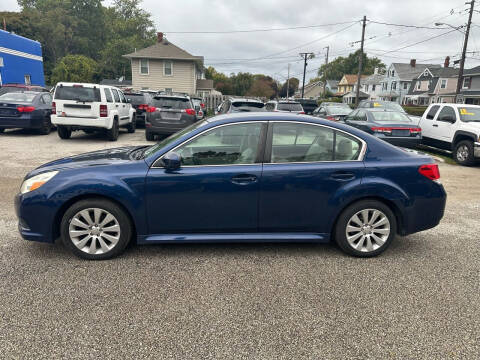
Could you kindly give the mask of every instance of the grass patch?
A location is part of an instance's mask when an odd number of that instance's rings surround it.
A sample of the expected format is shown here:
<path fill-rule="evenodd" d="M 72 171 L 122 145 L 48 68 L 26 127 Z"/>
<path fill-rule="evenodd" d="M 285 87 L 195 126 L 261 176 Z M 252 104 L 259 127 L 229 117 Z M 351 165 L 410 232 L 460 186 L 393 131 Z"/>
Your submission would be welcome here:
<path fill-rule="evenodd" d="M 451 153 L 438 149 L 437 149 L 423 145 L 419 145 L 418 144 L 417 149 L 427 154 L 435 156 L 441 158 L 447 163 L 453 165 L 458 165 L 454 159 L 452 157 Z"/>

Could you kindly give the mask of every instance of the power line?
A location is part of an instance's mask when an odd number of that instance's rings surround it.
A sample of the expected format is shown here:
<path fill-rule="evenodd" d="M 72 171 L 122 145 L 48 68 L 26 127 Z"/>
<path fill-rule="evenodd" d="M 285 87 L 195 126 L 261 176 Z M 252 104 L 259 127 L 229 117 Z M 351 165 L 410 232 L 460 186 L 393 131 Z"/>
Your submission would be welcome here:
<path fill-rule="evenodd" d="M 399 27 L 411 28 L 422 29 L 431 29 L 435 30 L 442 29 L 449 29 L 446 27 L 434 27 L 422 26 L 412 25 L 402 24 L 390 23 L 368 20 L 370 24 L 371 23 L 379 24 L 383 25 Z"/>
<path fill-rule="evenodd" d="M 347 22 L 342 22 L 326 24 L 322 24 L 301 26 L 290 27 L 280 28 L 253 29 L 247 30 L 237 30 L 215 31 L 169 31 L 171 32 L 166 31 L 165 34 L 221 34 L 244 33 L 261 32 L 278 31 L 291 30 L 304 29 L 333 26 L 347 24 L 355 23 L 358 21 L 349 21 Z"/>

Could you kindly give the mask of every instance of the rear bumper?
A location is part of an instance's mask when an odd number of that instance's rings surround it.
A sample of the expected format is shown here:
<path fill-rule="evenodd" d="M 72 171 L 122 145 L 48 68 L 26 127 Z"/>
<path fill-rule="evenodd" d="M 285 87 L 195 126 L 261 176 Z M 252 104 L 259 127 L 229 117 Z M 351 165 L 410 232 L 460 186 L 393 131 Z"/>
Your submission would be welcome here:
<path fill-rule="evenodd" d="M 26 117 L 20 116 L 22 117 L 0 117 L 0 128 L 39 128 L 41 127 L 43 122 L 41 118 L 31 117 Z"/>
<path fill-rule="evenodd" d="M 113 123 L 113 119 L 109 117 L 90 118 L 68 117 L 64 117 L 55 115 L 51 115 L 51 121 L 53 125 L 69 126 L 73 126 L 79 128 L 101 128 L 110 129 Z"/>
<path fill-rule="evenodd" d="M 474 157 L 476 158 L 480 158 L 480 142 L 475 142 L 474 145 Z"/>

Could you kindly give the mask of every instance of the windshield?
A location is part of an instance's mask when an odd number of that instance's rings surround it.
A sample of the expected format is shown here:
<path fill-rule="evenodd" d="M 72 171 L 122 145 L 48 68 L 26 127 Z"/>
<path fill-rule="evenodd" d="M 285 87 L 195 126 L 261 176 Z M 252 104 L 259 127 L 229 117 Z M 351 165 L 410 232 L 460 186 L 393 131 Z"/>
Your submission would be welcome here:
<path fill-rule="evenodd" d="M 373 112 L 371 113 L 374 119 L 374 121 L 379 122 L 412 122 L 410 118 L 403 113 L 399 112 L 381 111 L 383 112 Z"/>
<path fill-rule="evenodd" d="M 343 106 L 330 106 L 326 107 L 326 110 L 329 115 L 347 115 L 352 111 L 350 107 L 348 105 L 347 107 Z"/>
<path fill-rule="evenodd" d="M 201 121 L 194 123 L 180 131 L 166 138 L 154 145 L 150 147 L 144 152 L 143 157 L 145 158 L 158 151 L 164 147 L 172 143 L 178 139 L 179 138 L 188 133 L 205 124 L 206 120 L 202 121 Z"/>
<path fill-rule="evenodd" d="M 303 108 L 301 104 L 299 103 L 278 103 L 278 110 L 285 111 L 303 111 Z"/>
<path fill-rule="evenodd" d="M 0 101 L 5 101 L 24 102 L 28 102 L 28 103 L 32 102 L 36 94 L 25 93 L 17 92 L 9 92 L 11 93 L 6 93 L 0 96 Z"/>
<path fill-rule="evenodd" d="M 143 94 L 130 94 L 126 93 L 124 94 L 127 99 L 129 99 L 132 105 L 136 105 L 145 104 L 146 102 Z"/>
<path fill-rule="evenodd" d="M 191 108 L 191 104 L 189 99 L 187 98 L 183 98 L 161 97 L 155 97 L 153 100 L 153 105 L 158 108 L 177 109 L 187 109 Z"/>
<path fill-rule="evenodd" d="M 73 100 L 81 102 L 101 102 L 100 88 L 84 87 L 80 85 L 68 86 L 62 85 L 64 86 L 57 86 L 54 97 L 57 100 Z"/>
<path fill-rule="evenodd" d="M 466 122 L 480 122 L 480 108 L 472 107 L 467 107 L 463 108 L 458 108 L 459 112 L 461 121 Z"/>

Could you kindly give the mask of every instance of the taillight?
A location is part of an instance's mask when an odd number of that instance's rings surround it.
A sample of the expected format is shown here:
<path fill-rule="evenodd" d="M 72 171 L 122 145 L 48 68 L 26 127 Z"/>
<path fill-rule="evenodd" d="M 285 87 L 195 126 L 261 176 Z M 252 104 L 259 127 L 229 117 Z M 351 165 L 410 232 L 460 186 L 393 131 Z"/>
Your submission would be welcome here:
<path fill-rule="evenodd" d="M 392 130 L 392 128 L 384 127 L 371 127 L 371 130 L 376 133 L 380 133 L 391 134 Z"/>
<path fill-rule="evenodd" d="M 326 119 L 332 121 L 336 121 L 336 119 L 332 116 L 327 116 Z"/>
<path fill-rule="evenodd" d="M 418 170 L 419 173 L 424 176 L 434 181 L 440 179 L 440 174 L 439 169 L 437 164 L 428 164 L 424 165 L 421 165 Z"/>
<path fill-rule="evenodd" d="M 200 104 L 201 108 L 205 109 L 203 108 L 205 108 L 205 104 L 203 103 Z"/>
<path fill-rule="evenodd" d="M 138 109 L 143 110 L 147 110 L 148 106 L 147 104 L 140 104 L 139 106 L 138 104 Z"/>
<path fill-rule="evenodd" d="M 56 114 L 56 103 L 54 102 L 52 102 L 52 114 Z"/>
<path fill-rule="evenodd" d="M 108 117 L 108 112 L 107 105 L 102 105 L 101 103 L 100 108 L 100 117 Z"/>
<path fill-rule="evenodd" d="M 24 113 L 33 112 L 35 109 L 35 107 L 31 106 L 19 106 L 18 108 L 17 106 L 17 111 L 22 113 L 23 111 Z"/>
<path fill-rule="evenodd" d="M 411 134 L 417 134 L 421 133 L 422 129 L 420 128 L 411 128 L 409 129 Z"/>
<path fill-rule="evenodd" d="M 146 111 L 149 113 L 155 112 L 156 111 L 156 107 L 151 106 L 147 106 Z"/>
<path fill-rule="evenodd" d="M 186 109 L 182 111 L 186 113 L 189 115 L 195 115 L 196 113 L 194 109 Z"/>
<path fill-rule="evenodd" d="M 306 112 L 303 111 L 299 112 L 299 114 L 306 114 L 304 113 Z"/>

